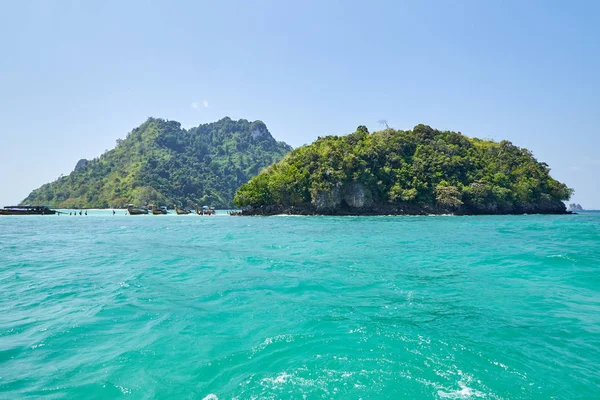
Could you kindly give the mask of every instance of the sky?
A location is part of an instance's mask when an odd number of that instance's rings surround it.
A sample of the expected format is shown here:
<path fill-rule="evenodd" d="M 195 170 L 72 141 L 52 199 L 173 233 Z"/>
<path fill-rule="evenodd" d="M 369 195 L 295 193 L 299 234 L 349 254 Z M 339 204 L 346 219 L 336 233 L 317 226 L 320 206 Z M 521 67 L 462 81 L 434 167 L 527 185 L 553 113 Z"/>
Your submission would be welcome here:
<path fill-rule="evenodd" d="M 531 150 L 538 159 L 551 165 L 552 176 L 575 189 L 574 201 L 589 209 L 600 209 L 600 73 L 600 2 L 594 1 L 349 1 L 184 1 L 162 2 L 134 1 L 29 1 L 0 1 L 0 164 L 2 171 L 0 207 L 19 202 L 38 186 L 70 173 L 79 159 L 97 157 L 151 116 L 179 121 L 186 128 L 228 117 L 264 121 L 274 137 L 295 147 L 312 142 L 319 136 L 352 133 L 360 124 L 377 131 L 383 118 L 395 129 L 409 129 L 420 123 L 477 137 L 508 141 Z"/>

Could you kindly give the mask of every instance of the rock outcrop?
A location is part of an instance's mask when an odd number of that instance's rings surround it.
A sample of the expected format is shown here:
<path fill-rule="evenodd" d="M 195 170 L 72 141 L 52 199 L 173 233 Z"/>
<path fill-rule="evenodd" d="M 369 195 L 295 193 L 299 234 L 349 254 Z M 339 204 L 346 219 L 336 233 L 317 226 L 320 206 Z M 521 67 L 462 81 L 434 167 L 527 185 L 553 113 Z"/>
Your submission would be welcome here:
<path fill-rule="evenodd" d="M 89 161 L 86 159 L 80 159 L 77 163 L 74 169 L 74 172 L 76 172 L 84 168 L 88 165 Z"/>
<path fill-rule="evenodd" d="M 567 209 L 562 201 L 553 201 L 544 203 L 531 204 L 521 207 L 502 208 L 492 204 L 487 208 L 472 209 L 465 207 L 450 207 L 438 205 L 433 206 L 425 205 L 417 205 L 408 203 L 398 204 L 374 203 L 367 207 L 354 207 L 348 204 L 346 208 L 340 203 L 335 207 L 317 207 L 311 204 L 290 206 L 271 205 L 255 207 L 247 207 L 242 211 L 242 215 L 278 215 L 282 214 L 295 215 L 363 215 L 367 216 L 382 215 L 489 215 L 552 214 L 567 214 Z"/>

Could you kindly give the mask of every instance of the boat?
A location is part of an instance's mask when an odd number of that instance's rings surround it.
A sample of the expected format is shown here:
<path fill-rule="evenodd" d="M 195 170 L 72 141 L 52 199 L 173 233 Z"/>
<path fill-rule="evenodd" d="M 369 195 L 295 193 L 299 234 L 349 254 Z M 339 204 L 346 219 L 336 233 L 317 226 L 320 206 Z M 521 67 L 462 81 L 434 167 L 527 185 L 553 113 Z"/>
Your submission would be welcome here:
<path fill-rule="evenodd" d="M 198 206 L 197 204 L 196 206 L 196 213 L 199 215 L 215 215 L 215 211 L 207 206 L 203 206 L 201 210 Z"/>
<path fill-rule="evenodd" d="M 2 209 L 0 209 L 0 215 L 49 215 L 60 214 L 60 212 L 53 210 L 46 206 L 36 206 L 26 205 L 24 206 L 6 206 Z"/>
<path fill-rule="evenodd" d="M 192 213 L 192 211 L 188 209 L 181 209 L 176 206 L 174 206 L 175 210 L 178 216 L 179 215 L 186 215 Z"/>
<path fill-rule="evenodd" d="M 149 213 L 148 209 L 144 208 L 138 208 L 134 207 L 131 203 L 127 206 L 127 210 L 130 215 L 142 215 L 147 214 Z"/>
<path fill-rule="evenodd" d="M 165 206 L 159 207 L 152 205 L 151 207 L 153 216 L 154 215 L 164 215 L 168 214 L 167 208 Z"/>

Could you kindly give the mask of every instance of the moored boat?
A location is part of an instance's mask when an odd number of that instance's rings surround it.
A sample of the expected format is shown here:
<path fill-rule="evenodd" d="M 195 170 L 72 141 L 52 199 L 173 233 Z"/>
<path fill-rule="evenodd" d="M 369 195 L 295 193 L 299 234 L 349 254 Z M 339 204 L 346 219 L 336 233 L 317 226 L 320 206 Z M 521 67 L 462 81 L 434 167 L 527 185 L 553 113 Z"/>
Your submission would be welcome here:
<path fill-rule="evenodd" d="M 167 208 L 165 206 L 157 207 L 153 205 L 151 207 L 153 216 L 154 215 L 164 215 L 168 214 Z"/>
<path fill-rule="evenodd" d="M 203 206 L 201 210 L 198 206 L 197 204 L 196 207 L 196 213 L 199 215 L 215 215 L 215 211 L 209 207 L 207 206 Z"/>
<path fill-rule="evenodd" d="M 24 206 L 6 206 L 2 209 L 0 209 L 0 215 L 53 215 L 57 213 L 57 211 L 53 210 L 46 206 L 36 206 L 26 205 Z"/>
<path fill-rule="evenodd" d="M 192 211 L 188 209 L 181 209 L 176 206 L 174 207 L 177 214 L 178 215 L 186 215 L 192 213 Z"/>
<path fill-rule="evenodd" d="M 149 213 L 148 209 L 144 208 L 138 208 L 134 207 L 131 203 L 127 206 L 127 210 L 130 215 L 142 215 L 147 214 Z"/>

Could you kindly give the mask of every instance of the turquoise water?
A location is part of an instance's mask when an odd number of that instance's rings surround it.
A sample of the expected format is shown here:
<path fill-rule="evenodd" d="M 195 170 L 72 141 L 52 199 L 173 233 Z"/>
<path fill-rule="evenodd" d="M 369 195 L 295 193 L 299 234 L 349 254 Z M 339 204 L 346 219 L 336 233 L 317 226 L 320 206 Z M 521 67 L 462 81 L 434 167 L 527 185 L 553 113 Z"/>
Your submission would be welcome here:
<path fill-rule="evenodd" d="M 270 217 L 128 216 L 93 210 L 88 216 L 0 217 L 0 397 L 231 399 L 267 398 L 542 399 L 598 398 L 600 380 L 600 212 L 568 216 L 420 217 Z"/>

